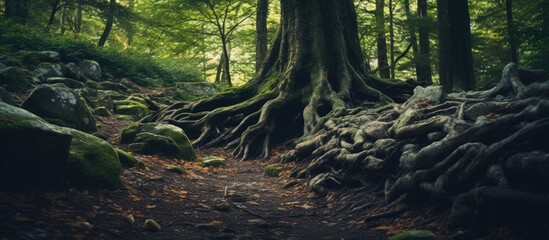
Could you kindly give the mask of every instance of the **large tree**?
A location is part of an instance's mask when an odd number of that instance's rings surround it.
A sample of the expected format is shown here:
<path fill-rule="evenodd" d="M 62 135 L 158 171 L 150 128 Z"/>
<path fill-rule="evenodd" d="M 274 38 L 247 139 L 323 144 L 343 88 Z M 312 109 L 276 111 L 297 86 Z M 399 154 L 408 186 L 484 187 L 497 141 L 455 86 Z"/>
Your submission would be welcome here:
<path fill-rule="evenodd" d="M 410 88 L 405 82 L 382 80 L 371 76 L 365 66 L 359 43 L 355 10 L 352 0 L 281 0 L 281 22 L 278 34 L 261 69 L 255 78 L 242 87 L 207 99 L 191 103 L 177 103 L 150 117 L 148 121 L 165 121 L 183 128 L 191 138 L 196 137 L 194 144 L 210 146 L 220 144 L 236 147 L 234 154 L 243 159 L 253 156 L 268 157 L 270 145 L 294 137 L 301 137 L 313 131 L 318 124 L 341 113 L 343 109 L 369 101 L 385 103 L 400 99 L 404 93 L 410 92 Z"/>
<path fill-rule="evenodd" d="M 464 90 L 465 91 L 474 89 L 475 85 L 473 69 L 473 60 L 471 46 L 470 19 L 468 4 L 468 0 L 437 0 L 437 8 L 439 27 L 439 67 L 440 83 L 447 92 Z"/>

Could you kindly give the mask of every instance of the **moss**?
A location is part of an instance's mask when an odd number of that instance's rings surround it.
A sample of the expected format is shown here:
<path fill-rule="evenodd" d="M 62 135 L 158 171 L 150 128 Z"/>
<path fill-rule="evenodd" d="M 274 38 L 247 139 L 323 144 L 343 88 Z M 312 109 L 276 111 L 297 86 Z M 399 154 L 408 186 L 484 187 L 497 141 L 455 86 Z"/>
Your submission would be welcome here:
<path fill-rule="evenodd" d="M 181 166 L 177 165 L 171 165 L 167 167 L 166 166 L 166 170 L 169 172 L 175 173 L 177 174 L 181 174 L 185 173 L 185 169 Z"/>
<path fill-rule="evenodd" d="M 139 132 L 140 130 L 140 124 L 138 123 L 134 123 L 123 129 L 121 134 L 120 137 L 120 142 L 121 144 L 125 144 L 132 143 L 135 138 Z"/>
<path fill-rule="evenodd" d="M 277 177 L 281 174 L 282 170 L 280 166 L 276 164 L 270 164 L 272 165 L 268 165 L 265 169 L 265 175 L 272 177 Z"/>
<path fill-rule="evenodd" d="M 157 154 L 176 155 L 186 159 L 193 160 L 197 157 L 190 141 L 181 128 L 168 124 L 157 124 L 153 123 L 141 124 L 135 123 L 123 130 L 121 134 L 120 143 L 125 144 L 131 143 L 130 147 L 135 151 L 145 154 Z"/>
<path fill-rule="evenodd" d="M 178 100 L 183 101 L 188 101 L 194 99 L 195 97 L 193 96 L 188 92 L 184 90 L 178 90 L 174 95 L 173 97 Z"/>
<path fill-rule="evenodd" d="M 224 158 L 212 156 L 208 156 L 199 160 L 199 161 L 203 167 L 214 167 L 225 166 L 226 164 L 226 162 Z"/>
<path fill-rule="evenodd" d="M 71 134 L 73 137 L 70 149 L 70 154 L 72 162 L 69 165 L 69 169 L 67 175 L 67 181 L 72 185 L 78 188 L 95 189 L 101 188 L 114 189 L 124 186 L 119 178 L 121 170 L 121 165 L 117 153 L 113 147 L 107 142 L 94 136 L 73 129 L 60 127 L 61 131 Z"/>
<path fill-rule="evenodd" d="M 130 149 L 137 152 L 150 155 L 154 154 L 177 155 L 181 155 L 181 150 L 173 139 L 165 136 L 154 134 L 147 132 L 142 132 L 137 135 L 135 139 L 135 143 L 129 145 Z"/>
<path fill-rule="evenodd" d="M 261 95 L 268 94 L 274 92 L 277 88 L 279 84 L 281 76 L 281 74 L 277 72 L 277 73 L 270 74 L 268 78 L 260 87 L 257 95 Z"/>
<path fill-rule="evenodd" d="M 135 167 L 139 162 L 136 158 L 129 153 L 119 149 L 115 148 L 115 150 L 118 155 L 119 160 L 121 165 L 124 167 Z"/>
<path fill-rule="evenodd" d="M 411 230 L 413 231 L 408 231 L 400 233 L 388 239 L 391 240 L 435 240 L 437 239 L 436 235 L 431 232 L 432 231 L 424 230 Z"/>

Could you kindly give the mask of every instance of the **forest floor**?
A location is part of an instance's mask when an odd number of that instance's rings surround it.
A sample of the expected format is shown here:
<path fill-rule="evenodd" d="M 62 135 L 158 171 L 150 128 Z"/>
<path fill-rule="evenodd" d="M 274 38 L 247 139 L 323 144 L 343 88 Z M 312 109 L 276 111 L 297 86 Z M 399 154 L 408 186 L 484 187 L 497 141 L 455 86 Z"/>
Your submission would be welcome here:
<path fill-rule="evenodd" d="M 125 185 L 124 189 L 113 191 L 103 190 L 94 192 L 71 189 L 59 192 L 0 193 L 0 239 L 183 239 L 384 239 L 401 231 L 418 228 L 430 230 L 442 236 L 449 234 L 441 229 L 447 212 L 426 207 L 410 209 L 401 203 L 385 206 L 380 186 L 372 186 L 370 190 L 344 191 L 330 194 L 326 197 L 318 197 L 307 190 L 304 180 L 295 180 L 287 175 L 293 164 L 283 165 L 285 170 L 280 177 L 271 177 L 264 175 L 264 168 L 276 159 L 285 150 L 280 148 L 274 150 L 271 158 L 266 160 L 238 161 L 231 157 L 228 150 L 218 148 L 198 150 L 199 156 L 220 156 L 226 158 L 227 166 L 215 168 L 203 168 L 199 163 L 166 157 L 134 154 L 145 166 L 123 170 L 121 177 Z M 131 123 L 110 118 L 99 118 L 99 129 L 108 135 L 111 143 L 123 149 L 118 143 L 118 136 L 122 128 Z M 146 219 L 152 219 L 162 227 L 160 231 L 149 231 L 143 227 Z M 167 172 L 166 166 L 178 163 L 187 170 L 182 174 Z"/>

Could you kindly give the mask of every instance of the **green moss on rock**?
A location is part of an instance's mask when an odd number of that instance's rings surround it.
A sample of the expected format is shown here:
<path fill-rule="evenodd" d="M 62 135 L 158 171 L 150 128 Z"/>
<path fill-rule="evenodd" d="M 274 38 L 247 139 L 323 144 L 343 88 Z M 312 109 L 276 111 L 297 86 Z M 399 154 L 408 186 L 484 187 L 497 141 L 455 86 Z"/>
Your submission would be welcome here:
<path fill-rule="evenodd" d="M 122 187 L 122 183 L 119 177 L 121 170 L 121 166 L 118 155 L 114 148 L 107 142 L 94 136 L 73 129 L 60 127 L 61 131 L 73 136 L 70 148 L 70 152 L 71 160 L 69 164 L 69 169 L 67 175 L 67 181 L 72 185 L 78 188 L 93 189 L 98 189 L 102 188 L 109 189 L 114 189 Z"/>
<path fill-rule="evenodd" d="M 388 239 L 391 240 L 437 240 L 437 238 L 435 234 L 430 231 L 426 230 L 413 230 L 409 231 L 406 231 L 398 234 Z"/>
<path fill-rule="evenodd" d="M 278 177 L 282 172 L 282 168 L 277 164 L 270 164 L 272 165 L 268 165 L 265 169 L 265 175 L 272 177 Z"/>
<path fill-rule="evenodd" d="M 135 167 L 139 162 L 136 158 L 129 153 L 119 149 L 115 148 L 115 150 L 118 155 L 119 160 L 122 166 L 125 167 Z"/>
<path fill-rule="evenodd" d="M 207 156 L 209 157 L 205 157 L 199 160 L 202 166 L 205 167 L 217 167 L 224 166 L 226 165 L 226 161 L 224 158 L 212 156 Z"/>
<path fill-rule="evenodd" d="M 173 125 L 156 123 L 150 123 L 140 124 L 136 123 L 129 126 L 121 132 L 120 143 L 125 144 L 130 144 L 129 146 L 132 151 L 138 152 L 144 154 L 154 154 L 175 155 L 190 160 L 194 160 L 196 156 L 189 139 L 185 134 L 183 130 Z"/>

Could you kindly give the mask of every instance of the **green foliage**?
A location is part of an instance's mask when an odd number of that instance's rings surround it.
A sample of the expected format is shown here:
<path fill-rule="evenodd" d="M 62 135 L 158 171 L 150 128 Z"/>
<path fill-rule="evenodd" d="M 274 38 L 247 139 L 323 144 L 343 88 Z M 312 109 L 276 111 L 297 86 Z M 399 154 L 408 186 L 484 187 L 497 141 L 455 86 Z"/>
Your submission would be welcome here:
<path fill-rule="evenodd" d="M 276 164 L 270 164 L 272 165 L 268 165 L 265 169 L 265 175 L 267 176 L 274 177 L 278 177 L 282 172 L 282 170 L 280 166 Z"/>
<path fill-rule="evenodd" d="M 203 167 L 214 167 L 225 166 L 226 164 L 226 162 L 224 158 L 217 157 L 213 156 L 209 156 L 199 160 L 199 161 Z"/>
<path fill-rule="evenodd" d="M 182 63 L 178 64 L 166 59 L 156 59 L 147 54 L 140 52 L 136 50 L 124 49 L 119 46 L 96 47 L 93 43 L 80 39 L 52 34 L 40 29 L 35 28 L 12 23 L 4 20 L 0 20 L 0 54 L 4 54 L 21 50 L 30 50 L 37 51 L 50 50 L 59 52 L 64 61 L 77 61 L 83 59 L 91 59 L 100 63 L 103 69 L 117 77 L 141 78 L 148 77 L 161 79 L 166 84 L 172 84 L 177 82 L 190 81 L 201 81 L 200 73 L 195 69 Z"/>

